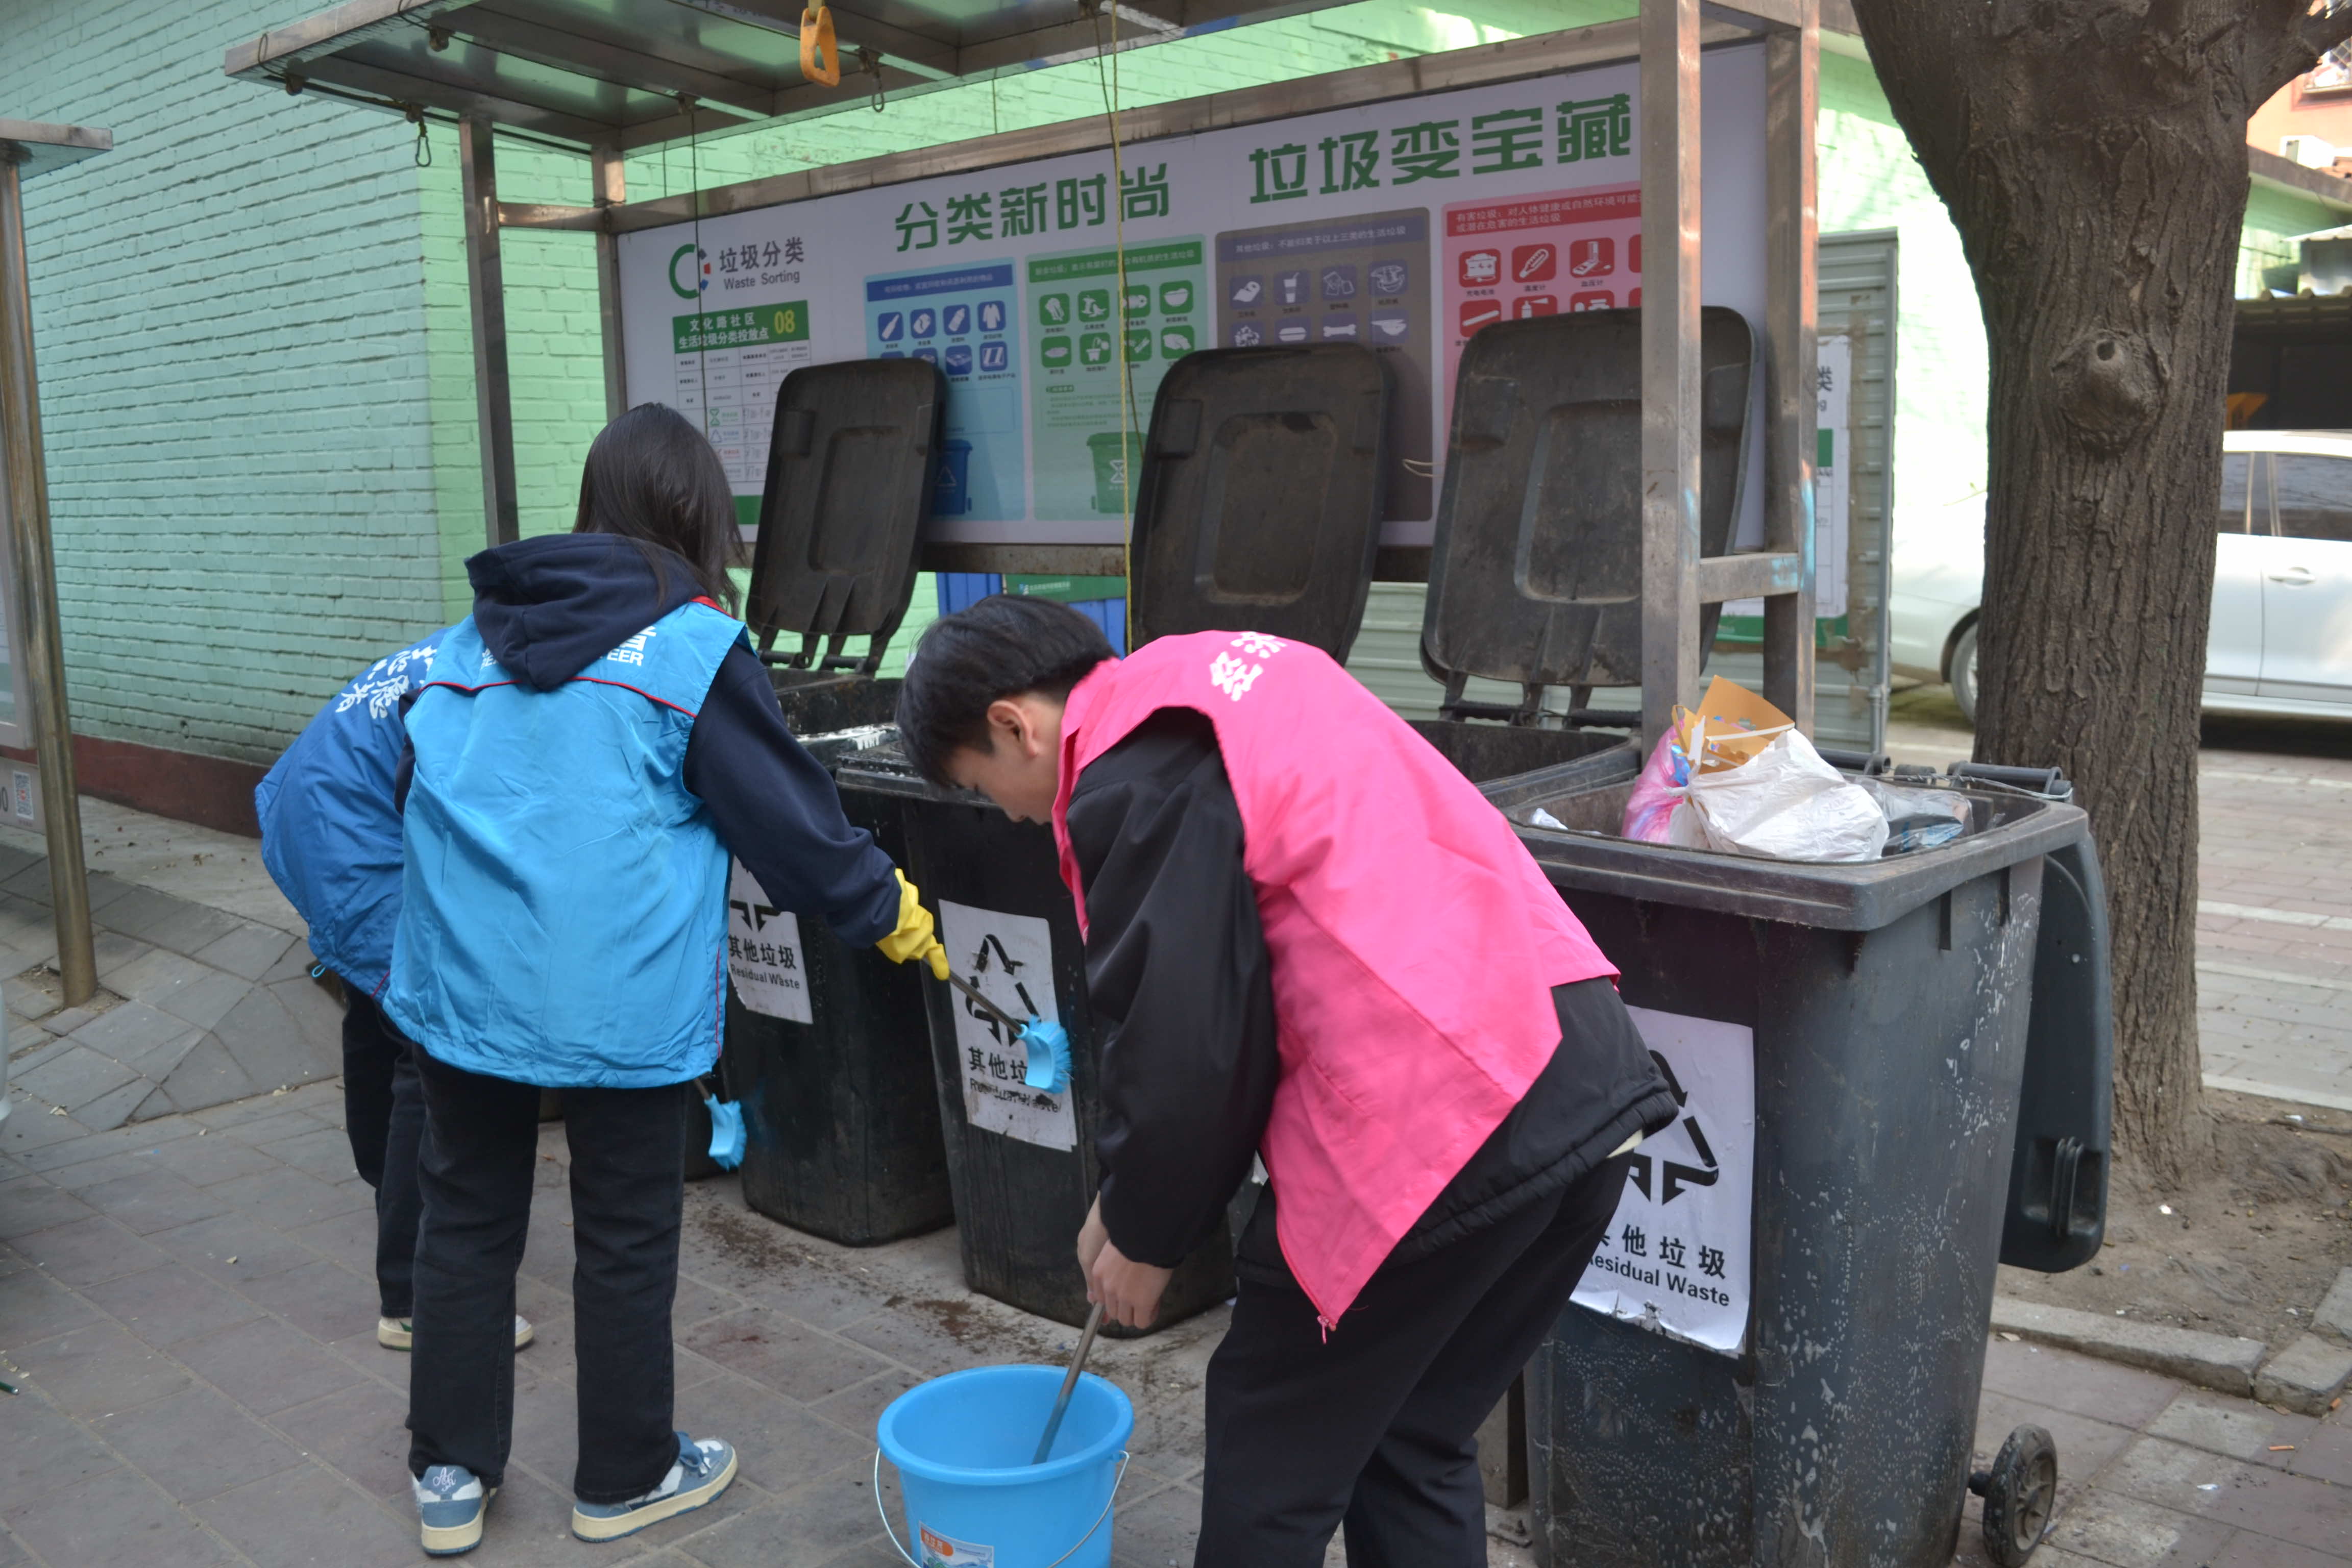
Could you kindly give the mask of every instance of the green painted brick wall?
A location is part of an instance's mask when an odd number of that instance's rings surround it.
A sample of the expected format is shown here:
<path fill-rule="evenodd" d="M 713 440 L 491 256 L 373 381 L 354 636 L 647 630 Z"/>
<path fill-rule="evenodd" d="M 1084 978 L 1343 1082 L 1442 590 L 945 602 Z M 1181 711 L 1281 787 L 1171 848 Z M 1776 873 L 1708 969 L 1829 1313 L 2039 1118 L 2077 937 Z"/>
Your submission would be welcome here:
<path fill-rule="evenodd" d="M 125 0 L 106 5 L 0 0 L 0 113 L 110 128 L 116 151 L 26 185 L 30 269 L 70 702 L 82 732 L 247 760 L 268 760 L 353 668 L 439 621 L 441 567 L 431 546 L 436 471 L 428 412 L 419 194 L 408 151 L 373 112 L 315 101 L 293 102 L 221 76 L 223 49 L 285 18 L 286 0 Z"/>

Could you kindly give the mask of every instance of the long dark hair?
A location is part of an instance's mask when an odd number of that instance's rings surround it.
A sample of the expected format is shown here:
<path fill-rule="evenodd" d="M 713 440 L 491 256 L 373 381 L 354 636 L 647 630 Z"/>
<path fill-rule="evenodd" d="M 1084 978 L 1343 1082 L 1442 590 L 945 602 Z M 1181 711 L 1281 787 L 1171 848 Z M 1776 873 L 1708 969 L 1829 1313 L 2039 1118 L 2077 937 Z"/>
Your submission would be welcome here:
<path fill-rule="evenodd" d="M 592 442 L 584 465 L 574 532 L 612 534 L 637 543 L 666 591 L 671 573 L 683 568 L 706 595 L 735 613 L 740 596 L 729 569 L 745 563 L 731 488 L 719 460 L 702 434 L 675 409 L 650 402 L 631 409 L 609 423 Z"/>

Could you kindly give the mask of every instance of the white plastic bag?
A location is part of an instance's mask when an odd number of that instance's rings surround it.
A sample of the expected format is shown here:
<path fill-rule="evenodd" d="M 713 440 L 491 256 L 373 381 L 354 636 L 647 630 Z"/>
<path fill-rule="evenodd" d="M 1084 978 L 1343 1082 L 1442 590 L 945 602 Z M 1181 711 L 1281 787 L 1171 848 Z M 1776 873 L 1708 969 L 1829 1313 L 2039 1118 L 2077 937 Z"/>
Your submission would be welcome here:
<path fill-rule="evenodd" d="M 1685 842 L 1695 827 L 1707 847 L 1797 861 L 1832 862 L 1871 861 L 1879 858 L 1889 838 L 1889 820 L 1874 798 L 1824 762 L 1801 732 L 1790 729 L 1741 766 L 1693 775 L 1687 787 L 1687 809 L 1675 811 L 1669 842 Z"/>

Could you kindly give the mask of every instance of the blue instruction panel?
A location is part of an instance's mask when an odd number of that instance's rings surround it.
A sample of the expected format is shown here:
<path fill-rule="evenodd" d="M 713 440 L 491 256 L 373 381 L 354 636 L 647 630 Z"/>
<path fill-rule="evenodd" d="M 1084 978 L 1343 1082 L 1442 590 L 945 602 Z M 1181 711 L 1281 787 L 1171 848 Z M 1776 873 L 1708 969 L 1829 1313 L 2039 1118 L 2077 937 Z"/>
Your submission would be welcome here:
<path fill-rule="evenodd" d="M 1026 513 L 1020 358 L 1015 337 L 1015 272 L 1012 261 L 867 277 L 865 289 L 868 354 L 879 358 L 913 357 L 940 365 L 949 383 L 935 516 L 982 521 L 1019 520 Z"/>

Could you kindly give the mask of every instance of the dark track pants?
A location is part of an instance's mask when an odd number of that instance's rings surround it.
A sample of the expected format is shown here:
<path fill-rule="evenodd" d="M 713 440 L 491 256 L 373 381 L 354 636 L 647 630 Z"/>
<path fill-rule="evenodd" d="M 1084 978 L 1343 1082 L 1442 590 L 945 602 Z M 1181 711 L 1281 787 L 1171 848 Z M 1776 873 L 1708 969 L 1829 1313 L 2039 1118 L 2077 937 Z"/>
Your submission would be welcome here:
<path fill-rule="evenodd" d="M 421 1206 L 416 1166 L 425 1113 L 412 1049 L 367 994 L 347 979 L 344 984 L 348 1005 L 342 1026 L 342 1057 L 347 1134 L 358 1173 L 375 1191 L 377 1225 L 376 1270 L 382 1316 L 404 1320 L 412 1315 L 413 1269 Z"/>
<path fill-rule="evenodd" d="M 1433 1253 L 1379 1270 L 1326 1342 L 1314 1308 L 1297 1286 L 1243 1279 L 1229 1333 L 1209 1364 L 1203 1515 L 1195 1568 L 1318 1568 L 1334 1529 L 1344 1523 L 1349 1568 L 1482 1568 L 1486 1561 L 1484 1497 L 1475 1435 L 1560 1314 L 1613 1215 L 1629 1165 L 1620 1156 L 1563 1190 Z"/>
<path fill-rule="evenodd" d="M 584 1502 L 625 1502 L 656 1487 L 677 1458 L 671 1320 L 680 1248 L 686 1085 L 646 1089 L 565 1089 L 563 1126 L 569 1142 L 579 1452 L 574 1490 Z M 411 1375 L 411 1474 L 436 1464 L 459 1464 L 491 1486 L 501 1482 L 512 1439 L 515 1279 L 524 1251 L 538 1158 L 540 1088 L 461 1070 L 415 1050 L 427 1118 L 419 1176 L 425 1205 L 415 1260 L 415 1340 Z"/>

